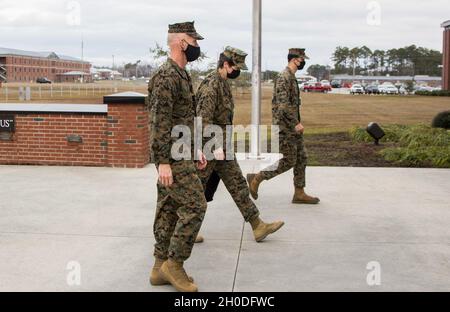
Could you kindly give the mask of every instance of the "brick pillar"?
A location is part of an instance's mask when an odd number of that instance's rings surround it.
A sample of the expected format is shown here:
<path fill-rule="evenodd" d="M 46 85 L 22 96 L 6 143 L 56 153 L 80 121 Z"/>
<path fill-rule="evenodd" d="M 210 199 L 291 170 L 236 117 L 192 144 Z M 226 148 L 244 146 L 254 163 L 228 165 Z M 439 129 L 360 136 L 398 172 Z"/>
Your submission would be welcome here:
<path fill-rule="evenodd" d="M 450 92 L 450 21 L 445 22 L 441 25 L 444 29 L 443 50 L 443 74 L 442 89 L 445 90 L 449 90 Z"/>
<path fill-rule="evenodd" d="M 141 168 L 149 163 L 149 138 L 148 115 L 145 105 L 146 95 L 140 93 L 130 92 L 126 92 L 104 97 L 104 104 L 108 104 L 107 129 L 107 139 L 103 144 L 108 147 L 108 167 L 135 168 Z"/>

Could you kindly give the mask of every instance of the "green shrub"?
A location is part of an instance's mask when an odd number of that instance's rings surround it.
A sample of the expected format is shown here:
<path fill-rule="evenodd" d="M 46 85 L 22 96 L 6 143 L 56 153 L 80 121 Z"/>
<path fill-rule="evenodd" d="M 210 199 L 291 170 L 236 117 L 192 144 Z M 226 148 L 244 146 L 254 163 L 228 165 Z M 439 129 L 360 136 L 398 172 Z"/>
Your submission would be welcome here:
<path fill-rule="evenodd" d="M 444 129 L 431 127 L 426 125 L 405 126 L 399 125 L 389 125 L 384 127 L 387 136 L 381 142 L 393 142 L 398 147 L 389 147 L 384 149 L 380 152 L 384 159 L 391 162 L 409 166 L 432 166 L 440 168 L 450 168 L 450 132 Z M 358 142 L 373 142 L 373 140 L 367 133 L 365 129 L 359 128 L 351 129 L 351 135 L 353 139 Z"/>
<path fill-rule="evenodd" d="M 434 119 L 432 123 L 432 127 L 437 128 L 450 129 L 450 111 L 446 111 L 439 113 Z"/>
<path fill-rule="evenodd" d="M 401 125 L 391 125 L 384 127 L 383 125 L 382 127 L 386 135 L 379 142 L 397 142 L 400 138 L 401 133 L 407 128 L 407 126 Z M 359 142 L 374 142 L 374 139 L 368 134 L 366 129 L 358 127 L 356 127 L 350 130 L 350 135 L 354 141 Z"/>
<path fill-rule="evenodd" d="M 400 148 L 386 148 L 380 152 L 383 157 L 387 160 L 398 164 L 412 166 L 431 165 L 438 168 L 450 168 L 450 148 L 436 147 L 432 147 L 419 149 L 399 147 Z"/>
<path fill-rule="evenodd" d="M 415 95 L 428 96 L 450 96 L 450 91 L 446 90 L 438 90 L 434 91 L 417 91 L 416 90 Z"/>

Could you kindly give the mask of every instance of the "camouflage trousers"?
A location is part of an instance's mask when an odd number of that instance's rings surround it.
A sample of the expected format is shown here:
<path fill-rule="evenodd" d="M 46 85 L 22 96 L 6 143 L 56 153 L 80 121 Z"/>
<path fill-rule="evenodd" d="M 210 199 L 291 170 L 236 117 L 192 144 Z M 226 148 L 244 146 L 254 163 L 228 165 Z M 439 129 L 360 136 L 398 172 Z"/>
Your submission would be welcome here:
<path fill-rule="evenodd" d="M 202 224 L 207 206 L 201 182 L 197 174 L 197 169 L 193 161 L 178 161 L 171 165 L 174 182 L 171 187 L 166 187 L 158 183 L 157 187 L 158 191 L 157 206 L 156 214 L 154 224 L 154 234 L 156 242 L 154 254 L 157 258 L 165 260 L 169 258 L 178 262 L 184 262 L 190 257 L 194 243 Z"/>
<path fill-rule="evenodd" d="M 201 179 L 204 189 L 213 171 L 217 172 L 241 213 L 246 222 L 250 221 L 254 218 L 259 216 L 259 210 L 250 198 L 249 190 L 247 182 L 243 175 L 240 167 L 236 159 L 234 160 L 229 160 L 219 161 L 215 160 L 209 161 L 206 169 L 198 172 Z"/>
<path fill-rule="evenodd" d="M 305 174 L 307 162 L 307 155 L 304 143 L 304 136 L 299 134 L 289 135 L 284 135 L 280 134 L 280 153 L 283 154 L 283 158 L 273 165 L 260 172 L 264 180 L 269 180 L 293 168 L 294 170 L 294 186 L 297 188 L 304 188 L 306 185 L 305 178 L 306 174 Z"/>

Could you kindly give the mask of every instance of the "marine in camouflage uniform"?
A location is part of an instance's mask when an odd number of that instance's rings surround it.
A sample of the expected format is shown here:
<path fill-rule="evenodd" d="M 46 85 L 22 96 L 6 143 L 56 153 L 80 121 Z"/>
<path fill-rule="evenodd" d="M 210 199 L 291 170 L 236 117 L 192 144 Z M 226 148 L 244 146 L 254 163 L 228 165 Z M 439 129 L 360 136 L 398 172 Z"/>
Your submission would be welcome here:
<path fill-rule="evenodd" d="M 307 162 L 307 155 L 304 143 L 303 132 L 299 132 L 296 128 L 301 122 L 301 116 L 300 112 L 301 102 L 299 86 L 295 74 L 296 71 L 304 67 L 305 62 L 304 60 L 309 58 L 305 54 L 305 49 L 290 49 L 288 59 L 290 64 L 286 69 L 279 74 L 275 81 L 274 92 L 272 103 L 273 124 L 279 126 L 280 134 L 279 132 L 280 151 L 283 155 L 282 159 L 273 165 L 256 175 L 249 175 L 248 178 L 252 195 L 255 199 L 258 197 L 258 188 L 260 183 L 264 180 L 269 180 L 294 168 L 294 180 L 295 192 L 293 203 L 311 204 L 315 204 L 319 203 L 319 199 L 307 195 L 304 191 L 306 185 L 305 178 L 305 173 Z M 298 66 L 296 62 L 300 63 Z"/>
<path fill-rule="evenodd" d="M 227 126 L 233 126 L 234 104 L 231 88 L 228 79 L 235 79 L 239 75 L 241 70 L 247 70 L 245 59 L 247 54 L 241 50 L 231 47 L 227 47 L 220 57 L 218 69 L 209 74 L 202 82 L 199 87 L 196 95 L 197 99 L 197 116 L 202 118 L 202 122 L 204 129 L 211 125 L 218 126 L 222 129 L 223 139 L 220 143 L 215 136 L 209 137 L 204 141 L 213 140 L 216 151 L 220 150 L 223 158 L 227 153 Z M 216 172 L 224 183 L 246 222 L 249 222 L 253 226 L 256 241 L 261 241 L 268 235 L 276 231 L 283 226 L 284 222 L 278 222 L 271 224 L 265 224 L 259 217 L 260 213 L 256 206 L 251 199 L 247 182 L 235 157 L 232 159 L 214 159 L 209 161 L 205 171 L 198 171 L 204 188 L 205 188 L 213 172 Z"/>
<path fill-rule="evenodd" d="M 158 169 L 160 165 L 170 165 L 172 170 L 173 182 L 172 186 L 165 186 L 159 181 L 157 187 L 157 207 L 154 225 L 154 234 L 156 242 L 154 253 L 156 261 L 151 280 L 153 285 L 163 284 L 169 281 L 179 290 L 188 291 L 196 291 L 196 285 L 184 283 L 185 288 L 179 287 L 169 279 L 160 277 L 159 272 L 162 262 L 169 259 L 179 264 L 173 275 L 183 279 L 185 275 L 182 263 L 190 257 L 193 246 L 201 226 L 207 206 L 200 178 L 198 177 L 196 165 L 193 159 L 189 160 L 174 160 L 171 155 L 172 146 L 179 138 L 170 137 L 173 127 L 179 125 L 189 127 L 193 134 L 196 105 L 191 79 L 187 71 L 179 66 L 173 59 L 169 58 L 156 72 L 149 83 L 149 102 L 152 119 L 152 142 L 151 147 L 155 164 Z M 203 39 L 195 30 L 193 23 L 183 23 L 169 26 L 169 33 L 186 34 L 197 40 Z M 163 272 L 164 264 L 161 269 Z"/>

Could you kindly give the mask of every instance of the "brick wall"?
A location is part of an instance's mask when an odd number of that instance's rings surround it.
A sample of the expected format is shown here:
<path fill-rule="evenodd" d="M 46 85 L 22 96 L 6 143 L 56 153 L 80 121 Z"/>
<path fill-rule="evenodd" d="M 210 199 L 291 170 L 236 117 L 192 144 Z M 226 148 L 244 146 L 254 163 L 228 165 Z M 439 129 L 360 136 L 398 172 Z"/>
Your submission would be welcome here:
<path fill-rule="evenodd" d="M 67 114 L 17 113 L 16 118 L 16 130 L 12 137 L 12 141 L 0 141 L 0 164 L 21 165 L 55 165 L 78 166 L 107 166 L 107 147 L 101 145 L 106 141 L 106 137 L 105 133 L 107 129 L 106 115 L 80 114 Z M 77 135 L 82 137 L 82 143 L 69 143 L 67 137 L 71 135 Z"/>
<path fill-rule="evenodd" d="M 148 117 L 147 112 L 141 104 L 125 104 L 115 103 L 108 105 L 108 114 L 107 119 L 108 129 L 107 133 L 108 155 L 108 165 L 115 167 L 141 167 L 149 162 L 149 140 Z"/>
<path fill-rule="evenodd" d="M 15 114 L 15 131 L 12 135 L 11 141 L 0 140 L 0 164 L 15 165 L 46 165 L 79 166 L 117 167 L 128 168 L 141 168 L 149 163 L 149 139 L 148 116 L 144 103 L 145 99 L 144 95 L 119 96 L 105 97 L 108 110 L 103 113 L 72 112 L 68 113 L 54 112 L 29 112 L 21 111 L 17 112 L 5 111 L 0 111 L 0 113 Z M 81 143 L 76 140 L 68 140 L 69 137 L 82 138 Z"/>

